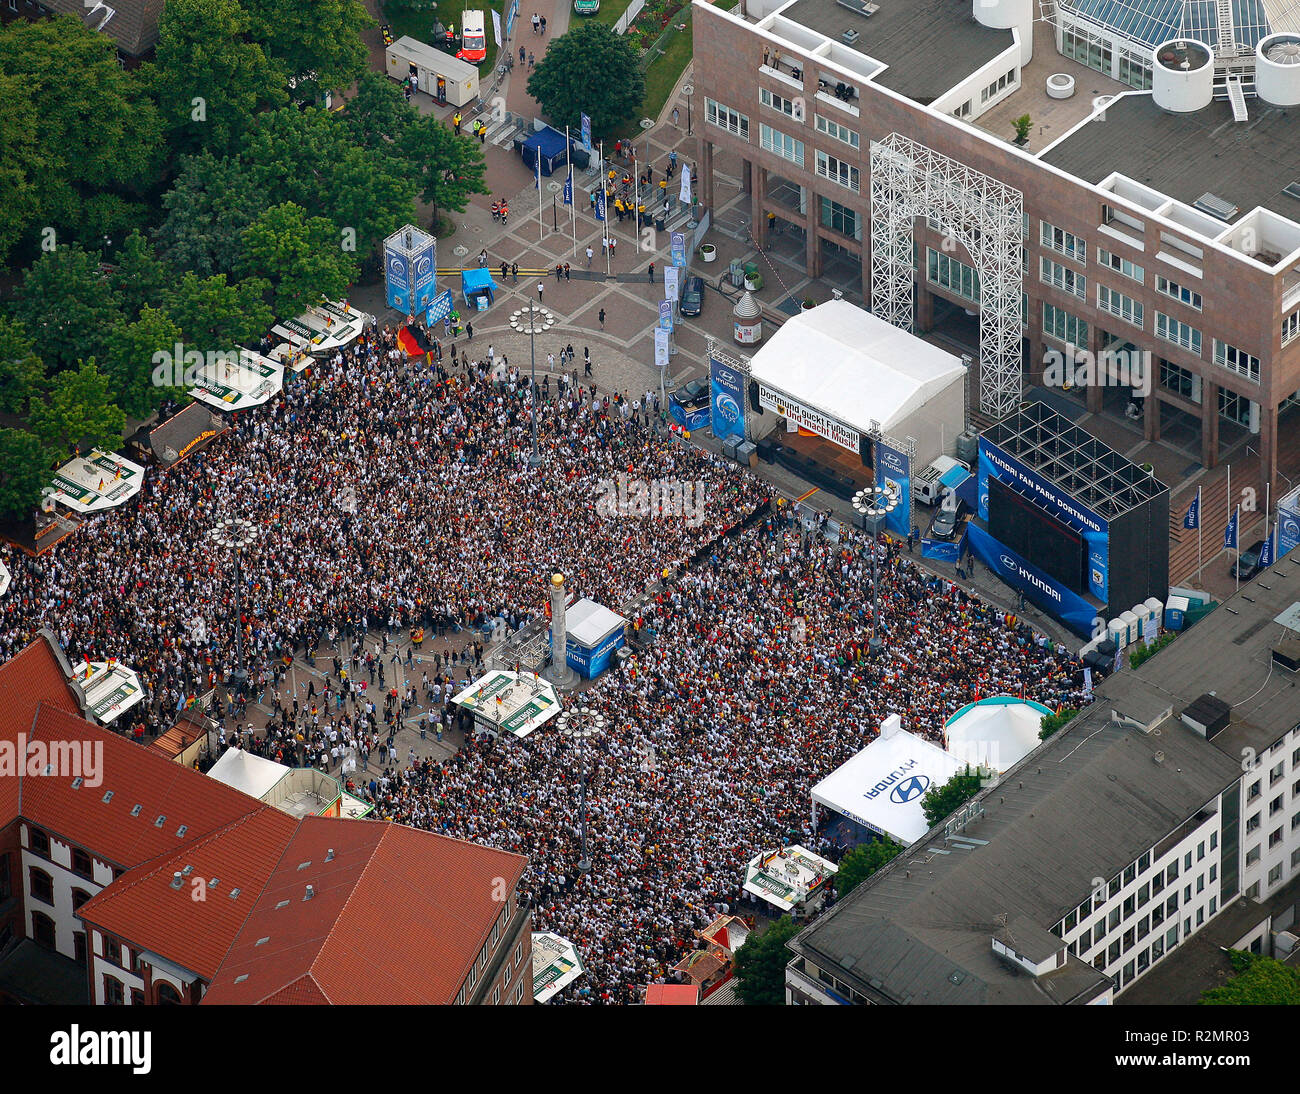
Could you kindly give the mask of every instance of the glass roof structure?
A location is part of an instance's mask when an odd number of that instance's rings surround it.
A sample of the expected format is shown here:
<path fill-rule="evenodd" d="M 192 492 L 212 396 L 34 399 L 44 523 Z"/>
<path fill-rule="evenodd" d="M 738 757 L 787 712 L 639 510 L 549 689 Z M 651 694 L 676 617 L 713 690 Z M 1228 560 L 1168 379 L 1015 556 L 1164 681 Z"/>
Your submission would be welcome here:
<path fill-rule="evenodd" d="M 1184 37 L 1197 39 L 1217 49 L 1219 36 L 1215 0 L 1062 0 L 1062 8 L 1082 18 L 1105 27 L 1139 44 L 1152 47 L 1169 40 Z M 1231 0 L 1235 42 L 1240 47 L 1254 48 L 1262 38 L 1274 31 L 1300 29 L 1300 0 Z"/>

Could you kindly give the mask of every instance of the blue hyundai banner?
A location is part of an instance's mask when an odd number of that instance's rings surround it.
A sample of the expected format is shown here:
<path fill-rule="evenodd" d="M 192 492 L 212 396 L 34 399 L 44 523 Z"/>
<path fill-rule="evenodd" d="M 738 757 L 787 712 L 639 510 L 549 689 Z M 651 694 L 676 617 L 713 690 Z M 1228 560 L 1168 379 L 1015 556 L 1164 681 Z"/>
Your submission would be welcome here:
<path fill-rule="evenodd" d="M 1274 554 L 1274 533 L 1270 532 L 1265 538 L 1259 557 L 1259 564 L 1261 568 L 1266 568 L 1273 565 L 1275 561 Z"/>
<path fill-rule="evenodd" d="M 965 534 L 961 539 L 955 542 L 923 538 L 921 542 L 922 550 L 922 557 L 955 564 L 960 561 L 965 548 Z"/>
<path fill-rule="evenodd" d="M 995 540 L 989 533 L 972 523 L 967 526 L 966 542 L 972 553 L 988 566 L 990 570 L 1009 586 L 1023 593 L 1027 599 L 1083 637 L 1091 637 L 1097 612 L 1093 605 Z"/>
<path fill-rule="evenodd" d="M 1200 488 L 1189 506 L 1184 518 L 1183 527 L 1187 529 L 1194 530 L 1200 527 Z"/>
<path fill-rule="evenodd" d="M 720 439 L 744 435 L 744 414 L 743 377 L 739 371 L 710 357 L 712 428 L 714 435 Z"/>
<path fill-rule="evenodd" d="M 875 445 L 875 463 L 876 485 L 883 485 L 892 482 L 898 486 L 899 503 L 886 517 L 885 528 L 906 539 L 911 527 L 910 480 L 910 459 L 905 453 L 877 441 Z"/>
<path fill-rule="evenodd" d="M 602 183 L 601 187 L 597 192 L 597 198 L 595 216 L 598 221 L 606 221 L 606 194 Z"/>
<path fill-rule="evenodd" d="M 664 300 L 659 302 L 659 328 L 671 332 L 673 329 L 673 321 L 672 304 L 669 300 Z"/>
<path fill-rule="evenodd" d="M 573 178 L 571 170 L 565 181 L 563 193 L 563 203 L 566 205 L 572 205 L 573 201 Z"/>
<path fill-rule="evenodd" d="M 437 295 L 430 304 L 427 312 L 426 323 L 431 326 L 439 322 L 453 310 L 454 304 L 454 298 L 451 290 L 447 289 Z"/>
<path fill-rule="evenodd" d="M 1277 535 L 1278 558 L 1281 558 L 1300 545 L 1300 489 L 1279 500 Z"/>
<path fill-rule="evenodd" d="M 411 288 L 409 264 L 406 255 L 399 251 L 390 249 L 385 252 L 385 266 L 386 298 L 388 306 L 404 314 L 411 312 Z"/>
<path fill-rule="evenodd" d="M 706 406 L 689 410 L 683 407 L 673 396 L 669 398 L 669 413 L 673 420 L 686 429 L 692 431 L 706 427 L 710 424 L 711 416 L 710 407 Z"/>
<path fill-rule="evenodd" d="M 1237 548 L 1238 544 L 1238 526 L 1239 510 L 1235 510 L 1225 529 L 1223 542 L 1225 548 Z"/>
<path fill-rule="evenodd" d="M 584 148 L 589 154 L 592 150 L 591 131 L 591 118 L 584 112 L 581 116 L 581 140 Z"/>

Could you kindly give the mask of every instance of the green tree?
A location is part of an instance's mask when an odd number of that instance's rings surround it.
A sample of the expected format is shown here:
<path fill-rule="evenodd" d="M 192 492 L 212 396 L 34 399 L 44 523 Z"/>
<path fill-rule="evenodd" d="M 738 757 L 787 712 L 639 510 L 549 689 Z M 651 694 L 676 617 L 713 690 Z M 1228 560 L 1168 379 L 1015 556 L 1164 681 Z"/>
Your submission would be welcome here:
<path fill-rule="evenodd" d="M 403 135 L 400 144 L 402 153 L 411 165 L 420 198 L 433 208 L 433 222 L 436 226 L 439 210 L 463 212 L 471 195 L 489 193 L 485 178 L 485 160 L 478 142 L 455 136 L 453 131 L 432 116 L 418 116 Z"/>
<path fill-rule="evenodd" d="M 21 323 L 0 315 L 0 411 L 25 417 L 31 400 L 40 397 L 45 387 L 45 367 L 35 350 L 35 344 Z"/>
<path fill-rule="evenodd" d="M 240 141 L 258 111 L 283 104 L 287 100 L 281 75 L 270 63 L 261 46 L 247 39 L 252 20 L 236 0 L 168 0 L 159 19 L 159 37 L 153 84 L 157 103 L 170 133 L 172 147 L 188 151 L 207 149 L 219 154 L 231 151 Z"/>
<path fill-rule="evenodd" d="M 39 439 L 30 432 L 9 428 L 0 428 L 0 515 L 8 517 L 28 517 L 39 503 L 42 489 L 51 482 L 50 461 Z"/>
<path fill-rule="evenodd" d="M 142 217 L 141 193 L 160 179 L 164 157 L 161 120 L 147 93 L 147 77 L 126 72 L 119 64 L 112 40 L 87 29 L 78 18 L 62 16 L 36 22 L 17 20 L 0 27 L 0 77 L 8 77 L 0 91 L 0 132 L 3 136 L 4 189 L 17 199 L 15 208 L 6 207 L 0 231 L 0 259 L 5 254 L 4 240 L 15 239 L 15 228 L 33 240 L 46 229 L 53 230 L 55 242 L 99 242 L 105 234 L 118 236 Z"/>
<path fill-rule="evenodd" d="M 58 368 L 69 367 L 79 360 L 100 354 L 108 332 L 122 316 L 120 301 L 100 268 L 100 255 L 70 244 L 45 253 L 25 271 L 18 293 L 14 313 L 35 340 L 46 362 Z"/>
<path fill-rule="evenodd" d="M 737 992 L 745 1005 L 784 1005 L 785 967 L 792 957 L 784 944 L 801 930 L 787 914 L 774 923 L 763 934 L 752 933 L 736 953 L 734 963 Z"/>
<path fill-rule="evenodd" d="M 273 315 L 265 300 L 270 290 L 270 283 L 261 278 L 249 278 L 230 285 L 223 273 L 203 279 L 191 273 L 185 275 L 164 297 L 164 310 L 180 328 L 184 343 L 203 352 L 231 351 L 240 345 L 258 341 L 272 324 Z"/>
<path fill-rule="evenodd" d="M 368 72 L 358 80 L 354 95 L 349 99 L 341 116 L 344 126 L 358 145 L 371 150 L 391 148 L 417 115 L 413 107 L 405 100 L 396 83 L 385 75 L 377 72 Z"/>
<path fill-rule="evenodd" d="M 322 92 L 346 89 L 367 70 L 368 55 L 360 32 L 376 24 L 359 0 L 313 0 L 309 5 L 296 0 L 242 0 L 242 7 L 250 16 L 252 37 L 259 42 L 287 85 L 293 87 L 293 98 L 298 102 L 319 106 Z"/>
<path fill-rule="evenodd" d="M 881 839 L 858 845 L 841 860 L 834 882 L 836 892 L 841 898 L 848 895 L 856 886 L 887 864 L 902 851 L 902 847 L 890 840 Z"/>
<path fill-rule="evenodd" d="M 975 795 L 981 787 L 982 779 L 980 774 L 967 765 L 964 771 L 956 773 L 943 786 L 933 787 L 924 794 L 921 800 L 922 809 L 927 822 L 932 827 L 948 816 Z"/>
<path fill-rule="evenodd" d="M 240 264 L 242 233 L 268 205 L 268 198 L 239 160 L 232 157 L 218 158 L 207 152 L 181 157 L 178 174 L 161 201 L 167 215 L 158 231 L 157 240 L 166 261 L 177 273 L 192 271 L 203 278 L 218 273 L 232 275 Z"/>
<path fill-rule="evenodd" d="M 1045 740 L 1079 714 L 1078 708 L 1063 708 L 1058 713 L 1043 715 L 1040 720 L 1040 731 L 1039 736 L 1041 740 Z"/>
<path fill-rule="evenodd" d="M 1013 120 L 1012 123 L 1016 133 L 1015 144 L 1020 145 L 1027 143 L 1032 129 L 1032 120 L 1029 114 L 1025 114 Z"/>
<path fill-rule="evenodd" d="M 109 275 L 108 282 L 118 299 L 123 316 L 129 320 L 138 316 L 146 305 L 157 301 L 169 278 L 166 268 L 156 255 L 153 245 L 138 231 L 132 231 L 115 257 L 114 268 Z"/>
<path fill-rule="evenodd" d="M 1220 986 L 1206 990 L 1199 1001 L 1203 1005 L 1300 1005 L 1300 971 L 1271 958 L 1243 951 L 1231 950 L 1229 956 L 1237 974 Z"/>
<path fill-rule="evenodd" d="M 338 236 L 329 221 L 319 217 L 309 218 L 301 207 L 291 202 L 267 209 L 245 232 L 243 237 L 244 261 L 246 271 L 263 273 L 270 280 L 274 295 L 273 305 L 276 315 L 289 316 L 300 313 L 307 304 L 319 301 L 322 294 L 331 299 L 342 296 L 360 271 L 353 255 L 341 249 Z"/>
<path fill-rule="evenodd" d="M 570 30 L 552 43 L 528 81 L 527 91 L 541 106 L 554 126 L 578 128 L 582 111 L 589 114 L 594 139 L 609 135 L 618 125 L 634 115 L 645 98 L 645 82 L 636 53 L 628 41 L 605 24 L 586 22 Z"/>
<path fill-rule="evenodd" d="M 177 344 L 181 342 L 181 329 L 163 310 L 146 305 L 134 322 L 120 324 L 109 336 L 105 371 L 109 378 L 115 402 L 130 416 L 139 420 L 149 417 L 165 398 L 184 399 L 185 390 L 154 383 L 155 355 L 162 352 L 174 357 Z M 183 369 L 183 360 L 177 366 Z"/>
<path fill-rule="evenodd" d="M 62 373 L 52 381 L 48 399 L 32 404 L 30 419 L 31 430 L 55 459 L 62 459 L 73 451 L 85 451 L 95 447 L 113 451 L 122 445 L 125 414 L 111 399 L 109 380 L 100 372 L 93 358 Z"/>

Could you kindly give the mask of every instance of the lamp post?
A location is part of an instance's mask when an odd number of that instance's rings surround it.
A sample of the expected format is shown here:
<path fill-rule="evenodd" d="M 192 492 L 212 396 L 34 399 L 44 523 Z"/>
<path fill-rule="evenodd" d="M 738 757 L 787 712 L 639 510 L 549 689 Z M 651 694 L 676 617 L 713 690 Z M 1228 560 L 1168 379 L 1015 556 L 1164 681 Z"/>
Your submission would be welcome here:
<path fill-rule="evenodd" d="M 219 522 L 209 533 L 210 542 L 215 546 L 232 552 L 234 557 L 235 583 L 235 617 L 236 659 L 227 688 L 234 691 L 237 698 L 242 697 L 248 676 L 244 661 L 242 634 L 242 593 L 241 560 L 242 550 L 253 542 L 256 536 L 256 526 L 249 520 L 242 518 L 229 518 Z"/>
<path fill-rule="evenodd" d="M 562 712 L 557 721 L 557 728 L 562 735 L 580 741 L 581 833 L 581 857 L 577 865 L 578 873 L 590 873 L 591 867 L 587 846 L 587 818 L 585 745 L 587 739 L 598 735 L 605 728 L 606 718 L 585 705 Z"/>
<path fill-rule="evenodd" d="M 879 532 L 888 514 L 898 507 L 900 500 L 895 491 L 886 486 L 874 485 L 856 492 L 852 500 L 853 508 L 862 520 L 864 528 L 870 531 L 873 569 L 872 622 L 871 634 L 869 641 L 869 655 L 873 658 L 878 655 L 883 645 L 879 632 L 878 589 L 879 585 L 878 542 Z"/>
<path fill-rule="evenodd" d="M 529 459 L 529 467 L 536 468 L 541 463 L 538 447 L 537 421 L 536 414 L 536 374 L 535 335 L 539 329 L 545 330 L 544 310 L 535 302 L 530 300 L 527 309 L 527 322 L 530 341 L 530 365 L 531 373 L 530 386 L 531 432 L 532 449 Z"/>
<path fill-rule="evenodd" d="M 692 130 L 693 98 L 694 88 L 693 84 L 687 84 L 681 90 L 687 95 L 688 101 L 688 119 L 687 136 L 692 136 Z"/>

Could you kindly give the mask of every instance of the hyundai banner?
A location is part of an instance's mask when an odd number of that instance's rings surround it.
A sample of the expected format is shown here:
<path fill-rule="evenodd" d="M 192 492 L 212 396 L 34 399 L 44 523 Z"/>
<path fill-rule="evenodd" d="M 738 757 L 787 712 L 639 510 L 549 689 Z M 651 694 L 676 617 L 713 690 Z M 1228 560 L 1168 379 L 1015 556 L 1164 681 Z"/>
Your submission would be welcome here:
<path fill-rule="evenodd" d="M 671 332 L 673 328 L 672 303 L 667 300 L 662 300 L 659 305 L 659 329 Z"/>
<path fill-rule="evenodd" d="M 385 272 L 388 306 L 404 314 L 409 314 L 411 310 L 411 289 L 409 263 L 406 254 L 395 249 L 387 249 L 385 255 Z"/>
<path fill-rule="evenodd" d="M 583 147 L 589 154 L 592 150 L 591 129 L 591 120 L 588 114 L 583 113 L 581 116 L 581 139 Z"/>
<path fill-rule="evenodd" d="M 1278 508 L 1277 539 L 1277 555 L 1279 560 L 1300 544 L 1300 487 L 1279 499 Z"/>
<path fill-rule="evenodd" d="M 682 268 L 686 266 L 686 251 L 685 232 L 671 232 L 670 237 L 670 260 L 673 267 Z"/>
<path fill-rule="evenodd" d="M 437 295 L 429 305 L 426 317 L 426 324 L 431 327 L 440 322 L 451 313 L 454 307 L 454 298 L 451 290 L 447 289 Z"/>
<path fill-rule="evenodd" d="M 669 332 L 658 327 L 654 332 L 655 354 L 655 365 L 660 368 L 668 366 L 670 353 Z"/>
<path fill-rule="evenodd" d="M 689 166 L 684 165 L 682 169 L 679 194 L 679 200 L 684 206 L 691 204 L 691 174 Z"/>
<path fill-rule="evenodd" d="M 910 472 L 910 458 L 904 453 L 879 441 L 874 444 L 876 483 L 879 487 L 893 482 L 897 488 L 898 505 L 886 516 L 885 527 L 905 539 L 911 529 Z"/>
<path fill-rule="evenodd" d="M 672 265 L 664 267 L 664 299 L 672 303 L 676 303 L 680 295 L 679 278 L 679 269 Z"/>
<path fill-rule="evenodd" d="M 743 376 L 738 370 L 723 363 L 714 358 L 710 358 L 712 421 L 712 430 L 716 438 L 723 439 L 732 436 L 744 437 L 744 417 Z"/>
<path fill-rule="evenodd" d="M 1091 638 L 1096 611 L 1093 605 L 1001 544 L 986 531 L 973 523 L 968 523 L 966 541 L 971 551 L 1003 581 L 1024 594 L 1026 599 L 1063 623 L 1080 636 Z"/>

